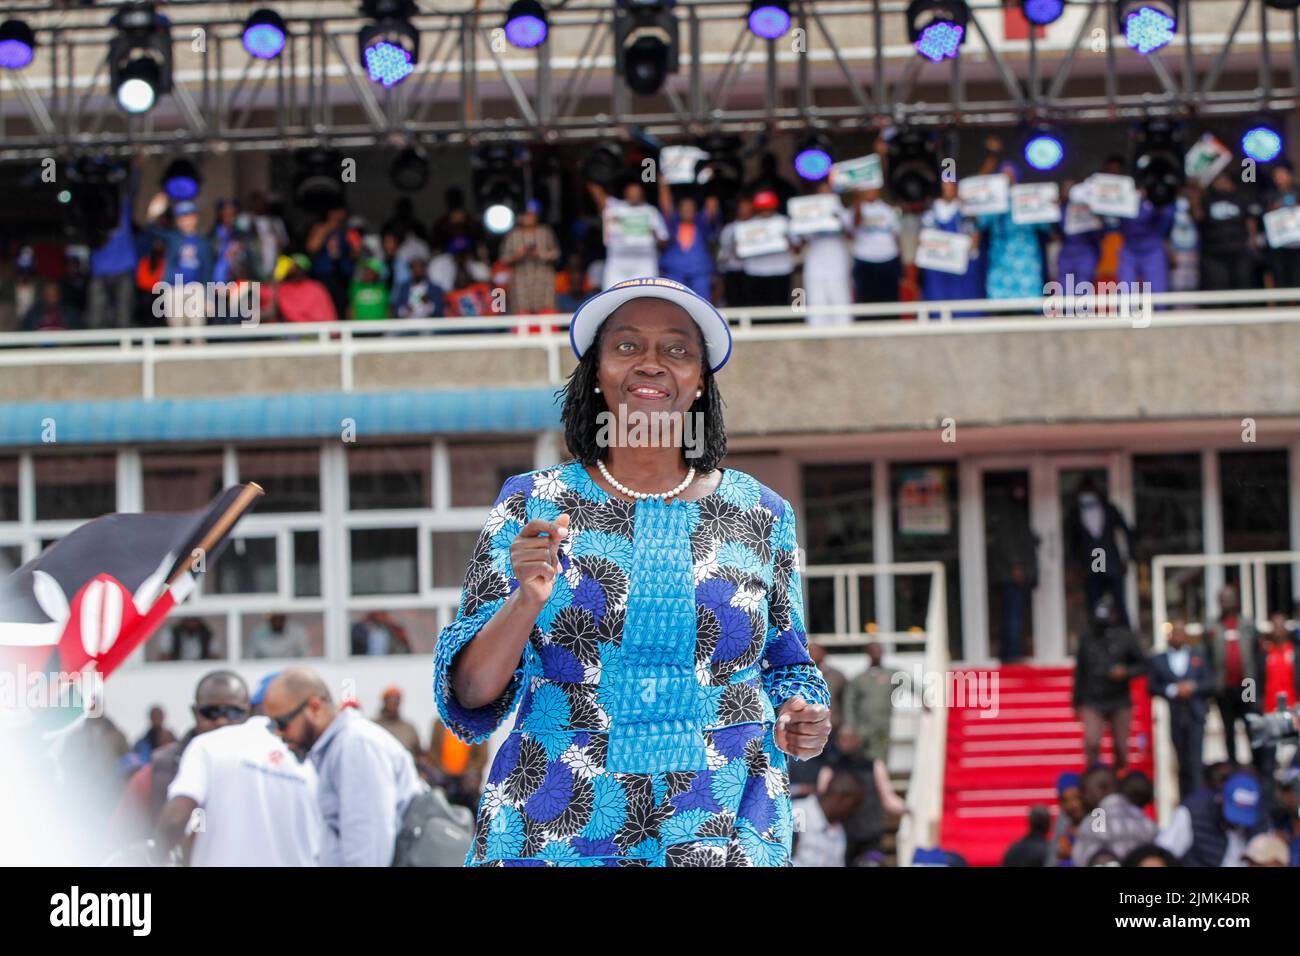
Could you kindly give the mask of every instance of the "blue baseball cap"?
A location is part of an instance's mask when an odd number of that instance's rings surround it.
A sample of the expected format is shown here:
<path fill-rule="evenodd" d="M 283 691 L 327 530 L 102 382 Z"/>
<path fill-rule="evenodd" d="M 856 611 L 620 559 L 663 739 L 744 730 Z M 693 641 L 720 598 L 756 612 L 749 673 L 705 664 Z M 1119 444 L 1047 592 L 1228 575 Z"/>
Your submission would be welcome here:
<path fill-rule="evenodd" d="M 174 215 L 179 216 L 197 214 L 198 210 L 197 205 L 193 202 L 188 200 L 177 203 L 173 209 Z"/>
<path fill-rule="evenodd" d="M 639 298 L 659 298 L 677 304 L 687 312 L 703 333 L 710 370 L 716 372 L 724 366 L 731 354 L 732 340 L 728 324 L 712 304 L 683 284 L 671 279 L 659 277 L 647 277 L 623 281 L 592 297 L 580 305 L 570 324 L 571 345 L 576 356 L 581 359 L 594 340 L 599 326 L 623 304 Z"/>
<path fill-rule="evenodd" d="M 260 680 L 250 699 L 250 704 L 255 707 L 261 705 L 264 699 L 265 695 L 270 683 L 282 672 L 276 671 L 267 674 Z"/>
<path fill-rule="evenodd" d="M 1067 771 L 1060 774 L 1057 780 L 1057 787 L 1058 795 L 1062 794 L 1068 789 L 1078 789 L 1081 784 L 1081 775 L 1076 772 Z"/>
<path fill-rule="evenodd" d="M 1261 795 L 1259 784 L 1252 774 L 1242 773 L 1235 773 L 1226 780 L 1223 787 L 1223 817 L 1230 824 L 1251 829 L 1258 823 Z"/>

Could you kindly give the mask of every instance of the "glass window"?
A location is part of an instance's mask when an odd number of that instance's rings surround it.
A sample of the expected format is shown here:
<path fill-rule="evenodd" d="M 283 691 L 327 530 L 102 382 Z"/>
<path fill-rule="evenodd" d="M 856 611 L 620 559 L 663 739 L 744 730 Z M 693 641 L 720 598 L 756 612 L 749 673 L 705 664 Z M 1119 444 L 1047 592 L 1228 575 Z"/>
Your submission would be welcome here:
<path fill-rule="evenodd" d="M 242 660 L 285 659 L 324 656 L 324 630 L 323 615 L 318 612 L 273 612 L 264 614 L 241 614 L 242 652 Z"/>
<path fill-rule="evenodd" d="M 355 656 L 376 656 L 396 654 L 431 654 L 438 631 L 436 609 L 403 609 L 392 611 L 378 610 L 358 611 L 350 614 L 350 653 Z"/>
<path fill-rule="evenodd" d="M 802 470 L 804 505 L 803 523 L 799 533 L 809 565 L 870 563 L 873 559 L 872 466 L 868 463 L 805 466 Z M 809 633 L 829 634 L 836 631 L 833 579 L 805 576 L 807 591 L 805 624 Z M 859 606 L 861 627 L 868 628 L 875 622 L 874 589 L 870 576 L 859 581 Z M 852 626 L 846 617 L 845 627 Z"/>
<path fill-rule="evenodd" d="M 946 567 L 949 646 L 952 659 L 963 659 L 958 568 L 959 536 L 957 470 L 954 462 L 902 463 L 891 465 L 890 476 L 893 547 L 895 561 L 942 561 Z M 895 580 L 895 630 L 902 631 L 925 626 L 930 594 L 930 575 L 896 575 Z"/>
<path fill-rule="evenodd" d="M 984 472 L 982 486 L 985 531 L 988 626 L 991 654 L 1005 664 L 1034 656 L 1032 597 L 1038 578 L 1038 542 L 1031 525 L 1029 473 L 1024 470 Z"/>
<path fill-rule="evenodd" d="M 318 597 L 322 594 L 321 583 L 319 531 L 294 531 L 293 536 L 294 561 L 293 570 L 293 593 L 295 597 Z"/>
<path fill-rule="evenodd" d="M 0 522 L 14 522 L 19 520 L 19 463 L 17 458 L 13 457 L 0 458 Z"/>
<path fill-rule="evenodd" d="M 208 504 L 223 488 L 223 455 L 221 449 L 171 452 L 167 451 L 146 452 L 141 454 L 143 493 L 143 510 L 148 511 L 174 512 L 196 510 Z"/>
<path fill-rule="evenodd" d="M 476 531 L 455 531 L 451 532 L 433 532 L 431 536 L 432 552 L 432 586 L 438 588 L 444 587 L 459 588 L 463 586 L 467 569 L 480 532 Z"/>
<path fill-rule="evenodd" d="M 146 661 L 178 661 L 223 660 L 228 654 L 227 631 L 227 619 L 225 614 L 205 615 L 181 614 L 170 617 L 146 645 Z"/>
<path fill-rule="evenodd" d="M 112 454 L 73 454 L 69 455 L 39 455 L 34 457 L 36 519 L 41 520 L 75 520 L 95 518 L 116 511 L 116 457 Z"/>
<path fill-rule="evenodd" d="M 432 454 L 430 445 L 351 447 L 347 452 L 349 476 L 349 507 L 354 510 L 425 508 L 431 507 Z"/>
<path fill-rule="evenodd" d="M 448 445 L 451 507 L 491 507 L 505 481 L 510 476 L 534 470 L 534 450 L 532 441 L 489 443 L 457 443 Z"/>
<path fill-rule="evenodd" d="M 1290 550 L 1289 455 L 1284 449 L 1246 452 L 1225 452 L 1220 454 L 1220 474 L 1225 552 Z M 1277 564 L 1266 567 L 1267 609 L 1256 607 L 1256 616 L 1262 619 L 1275 610 L 1291 614 L 1293 601 L 1290 566 Z M 1240 573 L 1235 566 L 1225 569 L 1225 582 L 1236 583 Z"/>
<path fill-rule="evenodd" d="M 415 594 L 418 589 L 418 530 L 414 528 L 387 528 L 383 529 L 356 529 L 351 531 L 351 593 L 355 595 L 400 594 Z"/>
<path fill-rule="evenodd" d="M 1139 635 L 1145 642 L 1152 632 L 1151 609 L 1152 588 L 1151 560 L 1161 554 L 1199 554 L 1204 552 L 1201 456 L 1196 453 L 1134 456 L 1132 465 L 1135 502 L 1135 547 L 1139 579 Z M 1197 568 L 1170 568 L 1165 573 L 1166 603 L 1171 612 L 1180 611 L 1191 621 L 1205 621 L 1204 571 Z"/>
<path fill-rule="evenodd" d="M 23 564 L 22 555 L 22 546 L 17 544 L 11 545 L 0 545 L 0 578 L 15 570 Z"/>
<path fill-rule="evenodd" d="M 204 592 L 211 595 L 256 594 L 275 594 L 278 590 L 276 563 L 276 539 L 272 537 L 237 537 L 228 542 L 225 548 L 208 568 L 204 578 Z"/>
<path fill-rule="evenodd" d="M 254 481 L 264 489 L 265 495 L 257 500 L 255 507 L 257 513 L 316 512 L 321 510 L 320 497 L 320 455 L 319 448 L 282 449 L 244 448 L 238 451 L 238 470 L 241 481 Z"/>

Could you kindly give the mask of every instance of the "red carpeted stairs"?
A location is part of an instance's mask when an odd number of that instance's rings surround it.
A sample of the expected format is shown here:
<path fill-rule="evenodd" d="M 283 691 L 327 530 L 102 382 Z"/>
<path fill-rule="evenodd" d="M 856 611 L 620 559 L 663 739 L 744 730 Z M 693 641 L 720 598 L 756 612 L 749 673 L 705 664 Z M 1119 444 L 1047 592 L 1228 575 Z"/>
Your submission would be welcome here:
<path fill-rule="evenodd" d="M 1063 771 L 1083 771 L 1082 726 L 1074 717 L 1071 701 L 1073 667 L 1041 667 L 1020 665 L 974 670 L 978 684 L 960 672 L 967 689 L 965 702 L 956 693 L 948 717 L 944 804 L 940 846 L 963 856 L 970 865 L 998 865 L 1007 847 L 1027 833 L 1027 811 L 1033 804 L 1047 804 L 1056 814 L 1056 780 Z M 1129 766 L 1153 776 L 1151 708 L 1144 678 L 1131 683 L 1134 704 L 1129 743 Z M 1102 760 L 1114 764 L 1112 742 L 1108 730 L 1103 740 Z M 997 693 L 989 696 L 978 688 L 991 692 L 995 675 Z M 996 714 L 985 702 L 996 700 Z"/>

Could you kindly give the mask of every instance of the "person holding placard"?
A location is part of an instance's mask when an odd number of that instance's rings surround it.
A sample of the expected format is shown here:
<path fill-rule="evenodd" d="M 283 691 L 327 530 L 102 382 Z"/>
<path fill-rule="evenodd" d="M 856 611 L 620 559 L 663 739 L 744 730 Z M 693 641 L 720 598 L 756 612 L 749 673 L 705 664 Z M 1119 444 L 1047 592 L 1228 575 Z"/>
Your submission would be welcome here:
<path fill-rule="evenodd" d="M 1271 269 L 1275 288 L 1300 288 L 1300 241 L 1278 248 L 1271 248 Z M 1300 189 L 1296 186 L 1291 165 L 1286 159 L 1279 159 L 1272 171 L 1273 188 L 1268 205 L 1269 211 L 1300 206 Z"/>
<path fill-rule="evenodd" d="M 669 241 L 660 258 L 661 275 L 684 284 L 701 297 L 711 300 L 714 269 L 712 245 L 716 235 L 719 212 L 717 196 L 706 197 L 702 214 L 694 195 L 683 195 L 674 204 L 671 187 L 662 177 L 659 184 L 660 208 L 671 210 L 667 222 Z"/>
<path fill-rule="evenodd" d="M 736 249 L 744 264 L 744 272 L 749 289 L 749 304 L 755 306 L 789 306 L 794 261 L 789 242 L 789 219 L 779 211 L 781 201 L 775 192 L 766 190 L 754 196 L 753 206 L 757 216 L 736 230 Z"/>
<path fill-rule="evenodd" d="M 979 233 L 971 219 L 963 215 L 956 181 L 943 180 L 941 184 L 941 194 L 921 217 L 921 228 L 970 235 L 971 249 L 965 273 L 958 274 L 932 269 L 922 269 L 922 298 L 927 301 L 979 299 L 984 297 L 983 266 L 978 254 L 979 244 Z M 963 313 L 953 317 L 974 317 L 977 313 Z"/>
<path fill-rule="evenodd" d="M 1253 213 L 1232 176 L 1221 172 L 1204 191 L 1193 189 L 1189 196 L 1192 215 L 1199 228 L 1201 254 L 1200 269 L 1200 289 L 1207 291 L 1247 289 L 1254 286 L 1257 227 Z"/>
<path fill-rule="evenodd" d="M 1043 256 L 1039 238 L 1052 227 L 1047 223 L 1015 223 L 1009 210 L 1003 213 L 981 215 L 977 220 L 980 230 L 988 234 L 986 292 L 988 299 L 1007 299 L 1036 297 L 1044 294 Z M 1014 163 L 1001 163 L 998 169 L 1014 185 L 1019 179 Z"/>
<path fill-rule="evenodd" d="M 898 238 L 901 226 L 901 214 L 897 208 L 881 198 L 881 189 L 869 189 L 861 192 L 854 206 L 853 273 L 857 303 L 874 303 L 897 302 L 899 298 L 899 286 L 902 274 L 900 250 Z"/>
<path fill-rule="evenodd" d="M 668 244 L 669 234 L 660 210 L 644 201 L 644 191 L 640 182 L 632 178 L 624 187 L 622 200 L 609 196 L 600 184 L 588 183 L 589 190 L 602 216 L 606 253 L 603 274 L 603 289 L 607 290 L 620 282 L 635 278 L 654 277 L 659 274 L 659 252 Z"/>
<path fill-rule="evenodd" d="M 1103 222 L 1088 208 L 1086 184 L 1066 182 L 1061 190 L 1066 198 L 1063 204 L 1061 228 L 1062 239 L 1057 261 L 1056 276 L 1063 285 L 1068 285 L 1066 277 L 1073 277 L 1073 284 L 1076 288 L 1083 283 L 1093 283 L 1096 278 L 1100 253 L 1101 240 L 1104 233 Z"/>
<path fill-rule="evenodd" d="M 1118 281 L 1131 290 L 1140 282 L 1148 283 L 1152 293 L 1168 292 L 1169 286 L 1169 266 L 1170 252 L 1166 245 L 1173 223 L 1173 205 L 1157 206 L 1149 200 L 1143 189 L 1137 218 L 1119 220 L 1118 230 L 1123 236 L 1124 242 L 1120 250 L 1117 274 Z"/>
<path fill-rule="evenodd" d="M 723 296 L 726 306 L 732 308 L 744 307 L 751 304 L 744 268 L 744 262 L 736 252 L 736 232 L 738 225 L 751 219 L 754 213 L 752 199 L 743 196 L 737 199 L 734 220 L 724 225 L 720 232 L 717 267 L 722 276 Z"/>
<path fill-rule="evenodd" d="M 850 211 L 837 202 L 837 211 L 841 224 L 839 231 L 820 232 L 801 237 L 798 241 L 804 255 L 802 283 L 805 291 L 805 305 L 811 307 L 849 306 L 853 304 L 852 273 L 852 259 L 847 239 L 852 230 L 852 217 Z M 847 325 L 852 323 L 854 317 L 848 312 L 811 312 L 806 315 L 807 325 Z M 816 185 L 815 194 L 835 196 L 828 179 L 824 179 Z"/>

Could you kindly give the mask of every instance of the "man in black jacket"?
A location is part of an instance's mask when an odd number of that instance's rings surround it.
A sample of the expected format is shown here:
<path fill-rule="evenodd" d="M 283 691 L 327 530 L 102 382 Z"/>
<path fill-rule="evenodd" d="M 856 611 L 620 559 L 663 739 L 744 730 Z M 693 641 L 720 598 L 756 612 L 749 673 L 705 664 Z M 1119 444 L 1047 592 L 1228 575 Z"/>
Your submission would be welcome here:
<path fill-rule="evenodd" d="M 1179 615 L 1171 622 L 1167 650 L 1156 655 L 1151 660 L 1149 680 L 1150 693 L 1168 700 L 1172 741 L 1178 758 L 1180 799 L 1188 796 L 1200 786 L 1202 771 L 1202 755 L 1205 719 L 1213 689 L 1209 666 L 1203 654 L 1188 645 L 1185 619 Z"/>
<path fill-rule="evenodd" d="M 1084 478 L 1079 485 L 1077 502 L 1067 516 L 1065 527 L 1067 557 L 1082 571 L 1088 608 L 1094 608 L 1103 595 L 1110 595 L 1114 601 L 1113 620 L 1124 627 L 1129 627 L 1124 591 L 1127 560 L 1135 554 L 1132 531 L 1114 504 L 1099 491 L 1091 478 Z M 1120 536 L 1124 539 L 1124 551 L 1120 547 Z"/>
<path fill-rule="evenodd" d="M 1106 724 L 1110 725 L 1113 740 L 1116 770 L 1127 766 L 1127 742 L 1132 710 L 1129 682 L 1147 671 L 1147 662 L 1136 637 L 1128 627 L 1115 624 L 1115 606 L 1111 595 L 1106 595 L 1094 606 L 1091 627 L 1082 637 L 1076 658 L 1073 694 L 1073 704 L 1084 727 L 1085 764 L 1090 767 L 1099 763 L 1101 742 Z"/>

